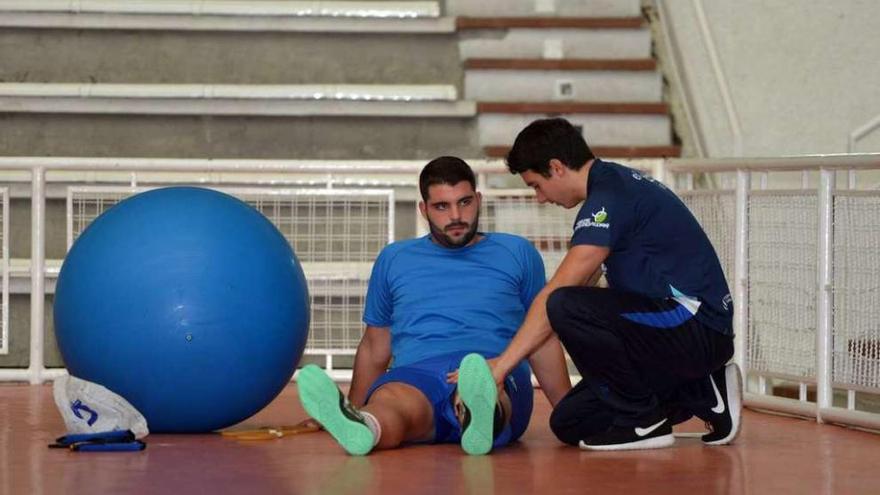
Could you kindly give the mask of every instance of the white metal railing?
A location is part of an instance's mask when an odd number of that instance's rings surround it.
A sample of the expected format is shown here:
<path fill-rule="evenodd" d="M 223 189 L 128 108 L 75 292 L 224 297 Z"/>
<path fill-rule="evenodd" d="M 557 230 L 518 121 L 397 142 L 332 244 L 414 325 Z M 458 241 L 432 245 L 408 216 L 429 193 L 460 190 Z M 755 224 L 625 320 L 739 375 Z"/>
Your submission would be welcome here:
<path fill-rule="evenodd" d="M 668 174 L 688 178 L 699 173 L 726 173 L 736 175 L 735 190 L 716 190 L 716 195 L 734 195 L 735 225 L 720 225 L 725 244 L 735 246 L 733 284 L 737 341 L 735 358 L 747 376 L 746 405 L 813 417 L 822 422 L 836 422 L 880 430 L 880 414 L 857 409 L 857 394 L 880 395 L 880 356 L 876 339 L 880 339 L 880 329 L 866 317 L 852 325 L 838 324 L 837 316 L 846 311 L 834 297 L 855 291 L 872 315 L 880 315 L 875 308 L 880 307 L 880 267 L 876 255 L 844 258 L 839 254 L 843 248 L 834 239 L 856 229 L 855 238 L 864 245 L 861 252 L 880 253 L 880 232 L 872 219 L 856 227 L 840 222 L 847 210 L 841 198 L 860 197 L 869 211 L 880 211 L 880 190 L 856 191 L 855 171 L 880 170 L 880 154 L 863 154 L 760 159 L 673 160 L 667 163 Z M 784 190 L 768 188 L 767 173 L 793 173 L 792 188 Z M 835 369 L 846 369 L 850 361 L 871 374 L 872 384 L 865 386 L 860 378 L 840 372 L 835 375 Z M 840 274 L 862 271 L 864 287 L 842 286 Z M 796 386 L 797 400 L 774 396 L 774 387 Z M 846 174 L 848 189 L 835 187 L 838 173 Z M 846 407 L 834 406 L 834 398 L 846 395 Z M 815 386 L 816 402 L 808 401 L 808 392 Z M 685 190 L 680 194 L 687 203 L 693 194 Z M 859 352 L 851 352 L 852 341 L 861 346 Z M 810 186 L 812 175 L 818 175 L 818 184 Z"/>
<path fill-rule="evenodd" d="M 857 142 L 880 128 L 880 114 L 878 114 L 869 121 L 850 132 L 847 141 L 848 144 L 847 151 L 855 154 Z"/>
<path fill-rule="evenodd" d="M 9 206 L 9 190 L 5 187 L 0 187 L 0 270 L 2 270 L 2 274 L 0 274 L 0 307 L 0 355 L 8 354 L 9 350 L 9 310 L 10 276 L 9 227 L 10 219 L 9 215 L 10 211 Z"/>
<path fill-rule="evenodd" d="M 54 181 L 94 180 L 98 173 L 117 179 L 120 174 L 129 177 L 131 187 L 137 187 L 139 175 L 148 176 L 151 181 L 165 182 L 177 172 L 188 176 L 188 182 L 205 185 L 214 181 L 237 183 L 242 181 L 269 184 L 296 182 L 291 176 L 302 174 L 313 178 L 317 176 L 323 178 L 327 187 L 356 183 L 373 186 L 386 184 L 374 179 L 384 174 L 416 176 L 425 162 L 401 161 L 340 161 L 222 160 L 81 158 L 0 157 L 0 177 L 14 185 L 24 180 L 29 183 L 31 206 L 30 297 L 30 324 L 29 367 L 25 369 L 0 369 L 0 380 L 21 380 L 37 383 L 54 378 L 65 371 L 46 368 L 44 356 L 45 330 L 46 259 L 45 254 L 47 177 L 51 176 Z M 507 172 L 500 163 L 477 162 L 473 164 L 479 174 Z M 363 178 L 364 174 L 371 175 L 373 179 Z M 411 187 L 417 182 L 413 180 L 407 184 Z M 9 274 L 9 269 L 4 269 L 4 274 Z M 352 183 L 347 177 L 355 178 Z"/>
<path fill-rule="evenodd" d="M 880 415 L 860 405 L 864 396 L 880 397 L 880 330 L 875 324 L 880 318 L 880 273 L 876 253 L 880 251 L 880 234 L 873 220 L 880 211 L 880 191 L 856 187 L 864 171 L 880 171 L 880 154 L 776 158 L 666 160 L 652 163 L 651 172 L 671 185 L 692 208 L 718 250 L 735 298 L 736 359 L 747 377 L 746 405 L 813 417 L 822 422 L 834 422 L 880 429 Z M 0 370 L 0 378 L 39 382 L 53 376 L 43 365 L 43 322 L 45 206 L 48 175 L 53 181 L 90 180 L 107 176 L 135 182 L 147 176 L 155 183 L 182 174 L 204 174 L 205 181 L 224 183 L 295 183 L 297 176 L 326 177 L 328 185 L 362 183 L 383 184 L 382 176 L 409 177 L 394 186 L 415 189 L 415 177 L 425 162 L 225 160 L 114 159 L 71 158 L 0 158 L 0 184 L 7 175 L 13 187 L 28 183 L 32 206 L 31 291 L 31 367 L 27 370 Z M 509 175 L 501 162 L 472 161 L 493 211 L 498 212 L 499 198 L 521 198 L 525 212 L 533 209 L 528 192 L 520 190 L 492 191 Z M 778 391 L 793 383 L 799 399 L 780 398 Z M 769 270 L 776 258 L 796 264 L 791 270 Z M 795 298 L 776 305 L 769 297 L 794 291 Z M 769 187 L 781 177 L 788 181 L 787 191 Z M 786 303 L 792 308 L 787 315 L 772 313 Z M 540 210 L 529 217 L 540 222 L 546 213 Z M 817 401 L 808 401 L 808 393 L 815 388 Z M 537 236 L 549 243 L 557 237 L 541 234 Z M 504 221 L 518 218 L 504 210 Z M 807 278 L 792 283 L 793 274 Z M 771 354 L 781 346 L 782 357 Z M 788 361 L 794 352 L 796 368 Z M 347 291 L 359 291 L 363 287 L 348 287 Z M 773 338 L 782 343 L 767 345 Z M 834 405 L 842 399 L 846 407 Z"/>

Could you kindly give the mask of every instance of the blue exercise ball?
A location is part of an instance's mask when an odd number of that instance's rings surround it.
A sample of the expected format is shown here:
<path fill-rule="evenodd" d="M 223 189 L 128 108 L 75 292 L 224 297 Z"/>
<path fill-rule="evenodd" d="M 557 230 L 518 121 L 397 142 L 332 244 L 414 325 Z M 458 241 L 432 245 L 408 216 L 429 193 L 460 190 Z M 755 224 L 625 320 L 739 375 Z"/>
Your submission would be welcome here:
<path fill-rule="evenodd" d="M 206 432 L 226 427 L 252 416 L 275 398 L 288 383 L 305 348 L 309 324 L 309 298 L 304 273 L 289 244 L 273 224 L 254 208 L 227 194 L 202 188 L 172 187 L 145 192 L 126 199 L 99 216 L 78 238 L 65 259 L 57 282 L 54 305 L 55 331 L 62 357 L 71 375 L 103 385 L 128 400 L 146 417 L 151 432 Z"/>

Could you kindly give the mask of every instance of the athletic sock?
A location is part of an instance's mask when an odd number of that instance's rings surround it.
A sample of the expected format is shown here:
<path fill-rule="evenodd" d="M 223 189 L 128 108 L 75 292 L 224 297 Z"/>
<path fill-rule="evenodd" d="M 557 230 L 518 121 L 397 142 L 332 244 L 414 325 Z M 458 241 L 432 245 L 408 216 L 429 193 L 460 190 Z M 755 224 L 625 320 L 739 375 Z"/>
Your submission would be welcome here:
<path fill-rule="evenodd" d="M 376 417 L 370 413 L 365 411 L 359 411 L 363 418 L 366 425 L 372 434 L 373 436 L 373 448 L 379 443 L 381 436 L 382 430 L 381 425 Z"/>

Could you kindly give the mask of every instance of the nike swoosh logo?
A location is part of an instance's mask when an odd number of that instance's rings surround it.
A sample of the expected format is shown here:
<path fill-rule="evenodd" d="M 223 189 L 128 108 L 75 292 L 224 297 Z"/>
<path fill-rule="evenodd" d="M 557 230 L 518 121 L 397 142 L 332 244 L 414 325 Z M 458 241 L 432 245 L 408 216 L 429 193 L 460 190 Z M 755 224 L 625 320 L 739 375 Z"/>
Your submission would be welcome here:
<path fill-rule="evenodd" d="M 721 414 L 725 412 L 725 405 L 722 397 L 713 378 L 710 375 L 710 381 L 712 384 L 713 388 L 716 398 L 717 404 L 711 408 L 711 411 L 717 414 Z"/>
<path fill-rule="evenodd" d="M 636 427 L 635 432 L 639 437 L 643 437 L 649 434 L 658 428 L 668 420 L 664 418 L 664 419 L 655 424 L 645 428 Z"/>

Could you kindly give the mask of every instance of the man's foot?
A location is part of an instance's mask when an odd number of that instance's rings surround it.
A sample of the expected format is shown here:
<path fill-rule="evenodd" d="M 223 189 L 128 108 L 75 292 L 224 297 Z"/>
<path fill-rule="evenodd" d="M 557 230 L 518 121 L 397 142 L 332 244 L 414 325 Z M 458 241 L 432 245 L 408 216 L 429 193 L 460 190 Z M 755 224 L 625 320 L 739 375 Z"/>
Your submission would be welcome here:
<path fill-rule="evenodd" d="M 469 354 L 463 358 L 459 369 L 458 390 L 459 396 L 466 410 L 462 423 L 461 447 L 470 455 L 480 455 L 488 453 L 492 449 L 494 431 L 495 415 L 497 400 L 497 387 L 488 364 L 484 358 L 478 354 Z"/>
<path fill-rule="evenodd" d="M 674 441 L 672 430 L 672 424 L 668 418 L 660 418 L 650 424 L 626 427 L 614 425 L 604 432 L 594 435 L 579 442 L 580 448 L 587 450 L 629 450 L 665 448 L 673 445 Z"/>
<path fill-rule="evenodd" d="M 374 444 L 373 434 L 367 426 L 363 417 L 348 401 L 346 397 L 329 376 L 318 366 L 311 364 L 303 367 L 298 374 L 297 381 L 300 401 L 307 413 L 324 427 L 349 454 L 356 455 L 364 455 L 370 452 Z"/>
<path fill-rule="evenodd" d="M 742 380 L 739 367 L 736 363 L 731 363 L 710 374 L 710 379 L 716 399 L 716 405 L 710 409 L 704 411 L 700 411 L 697 415 L 706 422 L 711 431 L 701 437 L 703 442 L 709 445 L 723 445 L 731 443 L 739 433 L 741 425 L 742 390 Z"/>

